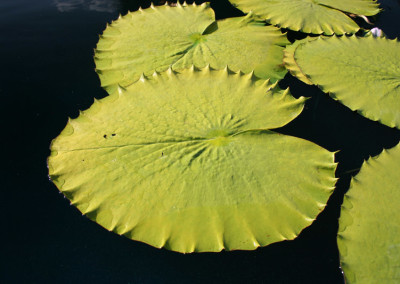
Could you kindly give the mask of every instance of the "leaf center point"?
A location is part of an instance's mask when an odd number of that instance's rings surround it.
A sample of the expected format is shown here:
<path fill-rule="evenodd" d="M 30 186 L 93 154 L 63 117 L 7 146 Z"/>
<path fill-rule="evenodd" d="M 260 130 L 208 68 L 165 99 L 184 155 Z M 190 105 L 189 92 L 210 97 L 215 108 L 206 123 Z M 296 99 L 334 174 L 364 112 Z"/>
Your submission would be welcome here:
<path fill-rule="evenodd" d="M 216 146 L 223 146 L 229 144 L 231 139 L 229 138 L 230 134 L 227 130 L 221 129 L 213 129 L 207 134 L 207 138 L 210 138 L 209 143 Z"/>
<path fill-rule="evenodd" d="M 190 35 L 190 38 L 194 44 L 199 44 L 197 43 L 205 42 L 207 40 L 205 35 L 203 35 L 200 33 L 194 33 Z"/>

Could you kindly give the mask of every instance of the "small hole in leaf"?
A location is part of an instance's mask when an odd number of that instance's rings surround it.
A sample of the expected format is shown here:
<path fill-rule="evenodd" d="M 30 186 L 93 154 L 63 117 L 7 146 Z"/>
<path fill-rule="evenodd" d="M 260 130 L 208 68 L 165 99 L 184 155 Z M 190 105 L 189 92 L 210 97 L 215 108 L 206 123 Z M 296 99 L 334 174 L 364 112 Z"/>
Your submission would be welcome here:
<path fill-rule="evenodd" d="M 107 135 L 105 133 L 103 137 L 106 138 L 107 138 Z"/>
<path fill-rule="evenodd" d="M 115 132 L 114 134 L 113 132 L 112 136 L 116 136 Z"/>

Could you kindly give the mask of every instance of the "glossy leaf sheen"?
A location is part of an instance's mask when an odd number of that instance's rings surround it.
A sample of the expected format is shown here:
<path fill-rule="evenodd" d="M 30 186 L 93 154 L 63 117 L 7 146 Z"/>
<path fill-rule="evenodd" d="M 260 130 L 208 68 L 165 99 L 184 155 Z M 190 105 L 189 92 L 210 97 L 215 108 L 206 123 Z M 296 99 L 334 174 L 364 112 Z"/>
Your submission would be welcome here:
<path fill-rule="evenodd" d="M 291 73 L 306 82 L 304 78 L 320 87 L 323 91 L 353 110 L 357 110 L 362 115 L 372 120 L 378 121 L 388 126 L 400 128 L 400 43 L 396 40 L 391 40 L 384 38 L 377 38 L 370 36 L 365 38 L 349 37 L 320 38 L 316 40 L 300 42 L 295 49 L 291 48 L 286 50 L 287 53 L 292 53 L 291 57 L 287 55 L 285 60 L 287 68 L 291 70 Z"/>
<path fill-rule="evenodd" d="M 238 249 L 249 250 L 283 240 L 295 238 L 302 229 L 310 225 L 326 204 L 335 184 L 335 171 L 334 154 L 308 141 L 267 130 L 285 125 L 299 115 L 304 105 L 304 98 L 294 99 L 287 91 L 283 91 L 251 75 L 232 74 L 229 70 L 211 71 L 207 68 L 201 71 L 187 70 L 178 75 L 172 71 L 141 80 L 95 103 L 76 119 L 70 121 L 59 137 L 54 140 L 51 147 L 52 153 L 48 160 L 51 179 L 79 210 L 106 228 L 135 240 L 181 252 L 233 250 Z"/>
<path fill-rule="evenodd" d="M 377 14 L 379 10 L 377 3 L 371 0 L 231 0 L 229 1 L 246 13 L 251 11 L 264 19 L 269 23 L 283 28 L 287 28 L 296 31 L 301 31 L 305 33 L 333 35 L 332 34 L 342 35 L 346 33 L 351 35 L 360 29 L 357 24 L 344 13 L 349 13 L 368 16 Z"/>
<path fill-rule="evenodd" d="M 282 65 L 283 49 L 289 42 L 277 27 L 265 26 L 263 22 L 256 20 L 251 14 L 244 17 L 232 18 L 219 21 L 215 21 L 213 10 L 206 4 L 189 6 L 178 4 L 177 7 L 164 6 L 151 8 L 127 14 L 111 24 L 104 32 L 98 43 L 95 56 L 96 67 L 102 84 L 109 92 L 114 91 L 118 84 L 124 87 L 129 85 L 138 80 L 142 73 L 149 76 L 155 71 L 165 71 L 170 65 L 175 70 L 188 68 L 193 64 L 198 67 L 204 67 L 209 64 L 212 68 L 223 69 L 228 65 L 231 70 L 247 72 L 254 70 L 256 76 L 274 81 L 283 78 L 287 71 Z"/>
<path fill-rule="evenodd" d="M 341 265 L 348 283 L 399 283 L 400 279 L 400 200 L 400 184 L 399 180 L 400 164 L 400 145 L 384 152 L 377 157 L 371 158 L 363 164 L 360 172 L 352 181 L 351 186 L 343 202 L 339 224 L 338 246 L 340 251 Z"/>

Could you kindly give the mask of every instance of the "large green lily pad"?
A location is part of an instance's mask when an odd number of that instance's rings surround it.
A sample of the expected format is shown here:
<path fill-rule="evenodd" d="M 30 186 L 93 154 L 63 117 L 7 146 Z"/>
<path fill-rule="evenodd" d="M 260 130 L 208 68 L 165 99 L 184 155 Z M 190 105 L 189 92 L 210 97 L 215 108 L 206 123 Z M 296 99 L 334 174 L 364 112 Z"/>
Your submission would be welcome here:
<path fill-rule="evenodd" d="M 363 164 L 360 172 L 352 181 L 350 189 L 346 195 L 343 203 L 339 223 L 338 245 L 340 252 L 341 265 L 348 283 L 400 283 L 400 183 L 399 179 L 400 165 L 400 146 L 398 145 L 388 151 L 384 150 L 380 156 L 371 158 Z"/>
<path fill-rule="evenodd" d="M 51 145 L 51 155 L 48 160 L 50 178 L 80 211 L 104 227 L 135 240 L 181 252 L 232 250 L 236 249 L 249 250 L 283 240 L 295 238 L 301 230 L 310 225 L 324 207 L 335 185 L 335 171 L 334 154 L 308 141 L 268 130 L 285 125 L 299 115 L 304 105 L 304 98 L 295 99 L 290 94 L 250 74 L 234 73 L 228 69 L 216 71 L 207 68 L 198 71 L 193 68 L 177 73 L 171 70 L 148 78 L 142 77 L 139 81 L 96 102 L 76 119 L 70 120 L 66 127 Z"/>
<path fill-rule="evenodd" d="M 322 90 L 351 109 L 372 120 L 378 121 L 388 126 L 400 128 L 400 43 L 396 40 L 391 40 L 384 38 L 378 38 L 370 36 L 362 38 L 354 37 L 322 37 L 312 40 L 304 40 L 285 50 L 285 64 L 292 74 L 307 83 L 312 83 L 319 86 Z"/>
<path fill-rule="evenodd" d="M 178 3 L 176 7 L 164 6 L 151 8 L 130 13 L 122 17 L 108 26 L 99 40 L 95 54 L 96 67 L 103 87 L 109 92 L 113 92 L 118 84 L 125 87 L 138 80 L 142 73 L 149 76 L 155 71 L 164 71 L 171 66 L 175 70 L 188 68 L 192 65 L 202 68 L 209 64 L 212 68 L 221 69 L 228 65 L 230 69 L 247 73 L 254 70 L 256 76 L 274 81 L 283 78 L 287 72 L 282 63 L 283 49 L 289 42 L 277 27 L 268 26 L 256 19 L 250 14 L 245 17 L 231 18 L 215 22 L 214 13 L 208 4 L 183 6 Z"/>
<path fill-rule="evenodd" d="M 269 23 L 283 28 L 306 33 L 332 35 L 353 34 L 359 30 L 359 26 L 350 18 L 346 14 L 350 13 L 355 15 L 370 16 L 377 14 L 380 11 L 377 2 L 372 0 L 231 0 L 229 1 L 243 11 L 247 13 L 251 11 L 265 20 Z"/>

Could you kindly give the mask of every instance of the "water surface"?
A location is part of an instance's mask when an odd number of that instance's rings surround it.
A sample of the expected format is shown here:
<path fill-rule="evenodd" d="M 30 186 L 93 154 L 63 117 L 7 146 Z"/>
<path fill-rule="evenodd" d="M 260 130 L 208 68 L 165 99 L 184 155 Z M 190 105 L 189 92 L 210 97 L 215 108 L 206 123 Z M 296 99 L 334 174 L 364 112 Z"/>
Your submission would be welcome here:
<path fill-rule="evenodd" d="M 5 152 L 1 205 L 3 211 L 3 233 L 7 240 L 3 241 L 0 271 L 0 283 L 243 283 L 343 283 L 336 244 L 337 222 L 343 194 L 347 189 L 351 174 L 355 174 L 364 159 L 396 144 L 400 138 L 399 132 L 361 117 L 321 93 L 317 88 L 303 85 L 288 75 L 282 85 L 288 85 L 295 96 L 305 95 L 311 97 L 303 114 L 280 132 L 308 139 L 332 151 L 339 150 L 338 186 L 326 209 L 312 226 L 304 230 L 297 240 L 274 244 L 251 252 L 241 251 L 185 255 L 155 248 L 110 233 L 85 217 L 65 199 L 48 179 L 46 163 L 50 143 L 64 127 L 68 117 L 77 117 L 78 110 L 87 109 L 95 99 L 106 96 L 94 71 L 93 50 L 107 23 L 130 10 L 149 6 L 149 2 L 107 0 L 1 0 L 0 5 L 1 82 L 0 86 L 1 110 L 2 148 Z M 385 11 L 376 18 L 376 23 L 391 39 L 400 35 L 400 3 L 394 0 L 381 1 Z M 218 18 L 241 15 L 239 11 L 230 6 L 227 1 L 217 0 L 212 3 Z"/>

